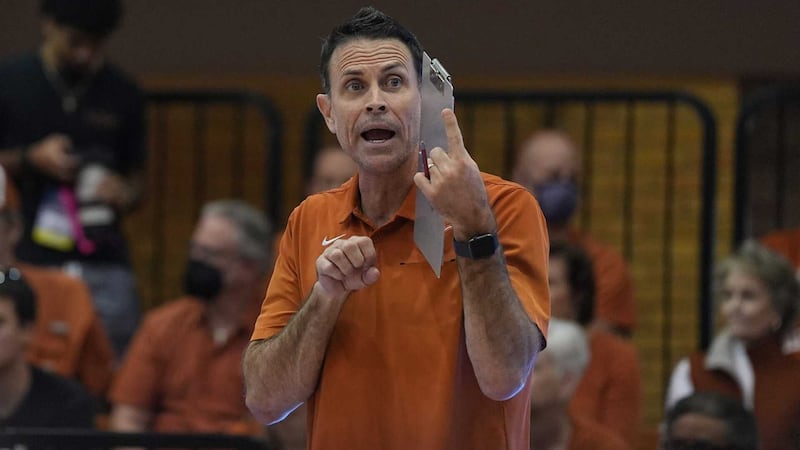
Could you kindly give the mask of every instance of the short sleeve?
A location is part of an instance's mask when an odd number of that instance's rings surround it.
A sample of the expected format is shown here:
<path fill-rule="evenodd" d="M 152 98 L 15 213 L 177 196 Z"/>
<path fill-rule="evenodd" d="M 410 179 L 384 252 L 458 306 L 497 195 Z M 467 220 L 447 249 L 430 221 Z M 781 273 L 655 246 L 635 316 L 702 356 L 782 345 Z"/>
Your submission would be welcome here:
<path fill-rule="evenodd" d="M 298 266 L 299 251 L 295 240 L 297 222 L 296 209 L 288 219 L 287 226 L 281 237 L 278 254 L 273 272 L 260 313 L 255 324 L 251 340 L 260 340 L 269 338 L 277 334 L 284 328 L 299 309 L 302 303 L 302 295 L 300 284 Z"/>
<path fill-rule="evenodd" d="M 545 220 L 540 208 L 534 197 L 524 188 L 508 184 L 492 200 L 492 205 L 498 225 L 498 235 L 503 249 L 512 286 L 528 316 L 537 326 L 545 339 L 550 315 L 550 308 L 548 276 L 549 240 Z"/>

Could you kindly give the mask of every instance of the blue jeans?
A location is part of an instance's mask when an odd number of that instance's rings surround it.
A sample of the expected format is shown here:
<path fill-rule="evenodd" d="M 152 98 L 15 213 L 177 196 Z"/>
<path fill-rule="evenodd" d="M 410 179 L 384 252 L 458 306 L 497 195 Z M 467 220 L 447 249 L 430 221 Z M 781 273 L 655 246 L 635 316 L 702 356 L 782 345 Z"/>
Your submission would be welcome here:
<path fill-rule="evenodd" d="M 67 272 L 82 279 L 90 289 L 96 312 L 106 331 L 114 349 L 117 360 L 121 360 L 133 335 L 138 327 L 141 315 L 141 307 L 136 288 L 135 278 L 130 268 L 119 264 L 88 263 L 73 261 L 68 263 L 64 267 Z"/>

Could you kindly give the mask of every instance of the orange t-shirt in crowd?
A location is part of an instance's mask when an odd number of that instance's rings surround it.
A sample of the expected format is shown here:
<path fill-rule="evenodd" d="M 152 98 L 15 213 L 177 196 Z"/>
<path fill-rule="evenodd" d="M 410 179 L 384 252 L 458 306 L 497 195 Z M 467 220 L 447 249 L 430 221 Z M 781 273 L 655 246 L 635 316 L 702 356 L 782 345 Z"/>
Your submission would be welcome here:
<path fill-rule="evenodd" d="M 628 444 L 616 434 L 610 431 L 607 427 L 588 418 L 570 414 L 573 428 L 568 447 L 568 450 L 628 450 L 633 449 L 633 446 Z"/>
<path fill-rule="evenodd" d="M 634 447 L 640 428 L 643 397 L 640 361 L 635 346 L 629 341 L 604 330 L 592 330 L 589 335 L 591 360 L 570 402 L 570 411 L 595 421 L 624 440 L 630 445 Z"/>
<path fill-rule="evenodd" d="M 795 228 L 786 230 L 776 231 L 768 234 L 761 238 L 761 243 L 767 247 L 782 255 L 790 261 L 795 268 L 800 268 L 800 228 Z"/>
<path fill-rule="evenodd" d="M 58 270 L 21 264 L 19 268 L 37 297 L 37 315 L 33 332 L 33 336 L 28 348 L 28 360 L 38 367 L 81 382 L 91 393 L 99 397 L 104 396 L 111 382 L 113 371 L 114 354 L 108 337 L 94 309 L 89 290 L 83 282 L 69 276 Z"/>
<path fill-rule="evenodd" d="M 452 241 L 452 230 L 445 232 L 444 264 L 438 280 L 413 240 L 416 189 L 413 185 L 396 215 L 386 224 L 376 230 L 360 209 L 357 175 L 339 188 L 308 197 L 290 216 L 262 311 L 256 323 L 253 340 L 266 339 L 279 333 L 299 310 L 317 279 L 315 262 L 324 249 L 323 242 L 356 235 L 369 236 L 375 244 L 380 278 L 375 284 L 349 294 L 330 338 L 315 393 L 308 400 L 308 444 L 310 450 L 363 449 L 527 449 L 529 445 L 530 380 L 515 397 L 503 402 L 493 401 L 481 393 L 465 345 L 461 286 Z M 517 185 L 487 174 L 482 175 L 496 219 L 512 285 L 526 313 L 545 334 L 549 318 L 549 290 L 547 277 L 548 239 L 544 217 L 531 193 Z"/>
<path fill-rule="evenodd" d="M 149 312 L 134 337 L 110 392 L 111 403 L 129 405 L 151 412 L 153 416 L 151 432 L 195 432 L 245 434 L 262 434 L 263 428 L 252 417 L 245 405 L 241 362 L 260 303 L 260 298 L 255 297 L 248 311 L 243 311 L 241 327 L 221 345 L 216 344 L 210 328 L 205 318 L 205 307 L 200 300 L 187 297 L 172 301 Z"/>
<path fill-rule="evenodd" d="M 633 284 L 628 265 L 622 255 L 610 247 L 597 241 L 589 236 L 576 230 L 568 230 L 567 239 L 571 244 L 581 247 L 589 257 L 593 266 L 595 284 L 595 317 L 607 321 L 615 327 L 627 334 L 633 334 L 636 324 L 636 308 Z"/>

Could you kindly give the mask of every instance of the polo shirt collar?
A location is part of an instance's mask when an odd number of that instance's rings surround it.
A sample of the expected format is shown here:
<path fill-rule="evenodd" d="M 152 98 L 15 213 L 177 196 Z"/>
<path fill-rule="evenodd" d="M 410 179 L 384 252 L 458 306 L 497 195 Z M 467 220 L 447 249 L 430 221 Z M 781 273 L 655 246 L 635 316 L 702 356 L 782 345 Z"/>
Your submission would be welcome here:
<path fill-rule="evenodd" d="M 338 217 L 340 225 L 344 223 L 352 217 L 362 217 L 363 215 L 360 206 L 360 192 L 358 186 L 359 176 L 357 172 L 351 179 L 346 182 L 343 186 L 346 192 L 346 200 L 343 204 L 346 206 Z M 412 185 L 400 208 L 395 214 L 395 218 L 400 217 L 413 221 L 415 220 L 415 213 L 417 189 L 416 185 L 412 181 Z"/>

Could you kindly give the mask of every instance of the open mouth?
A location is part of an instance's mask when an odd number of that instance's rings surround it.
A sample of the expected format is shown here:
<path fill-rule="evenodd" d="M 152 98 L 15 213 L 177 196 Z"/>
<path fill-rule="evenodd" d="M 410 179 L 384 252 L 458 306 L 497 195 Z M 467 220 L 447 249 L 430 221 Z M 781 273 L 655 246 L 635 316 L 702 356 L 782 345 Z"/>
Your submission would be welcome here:
<path fill-rule="evenodd" d="M 362 138 L 371 143 L 381 143 L 385 142 L 393 137 L 396 133 L 393 131 L 386 129 L 372 129 L 361 133 Z"/>

